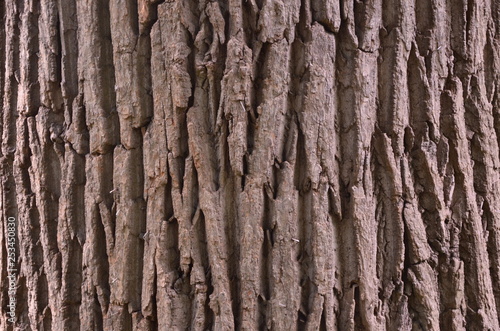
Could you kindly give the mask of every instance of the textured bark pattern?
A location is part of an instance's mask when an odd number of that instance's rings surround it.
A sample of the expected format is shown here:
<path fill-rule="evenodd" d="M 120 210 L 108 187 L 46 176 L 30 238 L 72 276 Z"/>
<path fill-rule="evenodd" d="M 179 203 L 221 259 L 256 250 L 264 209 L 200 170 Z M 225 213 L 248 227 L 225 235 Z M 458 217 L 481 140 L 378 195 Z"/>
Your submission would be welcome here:
<path fill-rule="evenodd" d="M 1 213 L 4 230 L 8 215 L 17 217 L 20 268 L 16 330 L 500 330 L 500 2 L 496 0 L 198 0 L 5 0 L 0 3 Z M 6 238 L 3 230 L 0 236 L 1 304 L 7 305 Z M 13 329 L 2 313 L 0 330 Z"/>

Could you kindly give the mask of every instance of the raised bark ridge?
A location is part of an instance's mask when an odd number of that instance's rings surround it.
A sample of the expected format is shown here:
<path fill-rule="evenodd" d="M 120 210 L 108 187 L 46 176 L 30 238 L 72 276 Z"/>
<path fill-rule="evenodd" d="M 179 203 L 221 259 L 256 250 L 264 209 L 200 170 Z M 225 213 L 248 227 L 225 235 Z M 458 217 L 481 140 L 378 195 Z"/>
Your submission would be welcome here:
<path fill-rule="evenodd" d="M 6 0 L 0 3 L 0 106 L 0 206 L 3 228 L 11 215 L 18 220 L 19 285 L 16 329 L 26 330 L 500 330 L 500 96 L 500 3 L 495 0 L 462 1 L 428 0 L 217 0 Z M 1 307 L 7 302 L 6 232 L 0 232 Z M 14 329 L 2 313 L 0 330 Z"/>

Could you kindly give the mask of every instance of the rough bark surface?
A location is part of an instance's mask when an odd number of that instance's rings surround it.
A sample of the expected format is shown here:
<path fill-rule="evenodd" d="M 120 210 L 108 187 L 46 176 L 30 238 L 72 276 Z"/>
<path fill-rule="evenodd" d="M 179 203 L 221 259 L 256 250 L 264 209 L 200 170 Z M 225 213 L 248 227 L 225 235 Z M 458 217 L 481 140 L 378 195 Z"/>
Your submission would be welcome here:
<path fill-rule="evenodd" d="M 7 217 L 17 217 L 18 258 L 17 323 L 9 323 L 4 312 L 0 318 L 1 330 L 500 330 L 500 2 L 496 0 L 36 0 L 7 0 L 0 2 L 0 212 L 4 231 Z M 6 234 L 0 233 L 0 304 L 7 305 Z"/>

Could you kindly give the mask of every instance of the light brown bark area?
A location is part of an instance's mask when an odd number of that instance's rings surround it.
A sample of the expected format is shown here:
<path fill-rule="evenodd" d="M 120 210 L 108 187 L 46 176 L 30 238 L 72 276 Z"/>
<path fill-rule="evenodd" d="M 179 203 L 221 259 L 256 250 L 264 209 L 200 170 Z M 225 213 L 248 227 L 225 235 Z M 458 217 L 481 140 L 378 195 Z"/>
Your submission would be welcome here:
<path fill-rule="evenodd" d="M 195 1 L 185 0 L 6 0 L 0 4 L 0 74 L 1 212 L 3 224 L 10 215 L 18 219 L 19 277 L 17 322 L 13 327 L 2 313 L 0 330 L 47 330 L 499 330 L 500 302 L 500 91 L 500 4 L 497 0 L 457 1 L 433 0 L 243 0 Z M 7 304 L 6 238 L 4 231 L 0 234 L 1 304 Z"/>

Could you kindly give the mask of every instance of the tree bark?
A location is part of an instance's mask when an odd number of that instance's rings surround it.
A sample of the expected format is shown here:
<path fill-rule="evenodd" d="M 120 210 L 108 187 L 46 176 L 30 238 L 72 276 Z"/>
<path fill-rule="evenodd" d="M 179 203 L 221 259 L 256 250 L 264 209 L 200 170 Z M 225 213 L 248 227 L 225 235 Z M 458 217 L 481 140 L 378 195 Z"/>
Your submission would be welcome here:
<path fill-rule="evenodd" d="M 6 0 L 0 3 L 0 145 L 0 211 L 3 228 L 0 237 L 1 330 L 500 330 L 500 2 L 496 0 L 217 0 Z M 16 258 L 15 323 L 9 320 L 9 219 L 15 219 Z"/>

